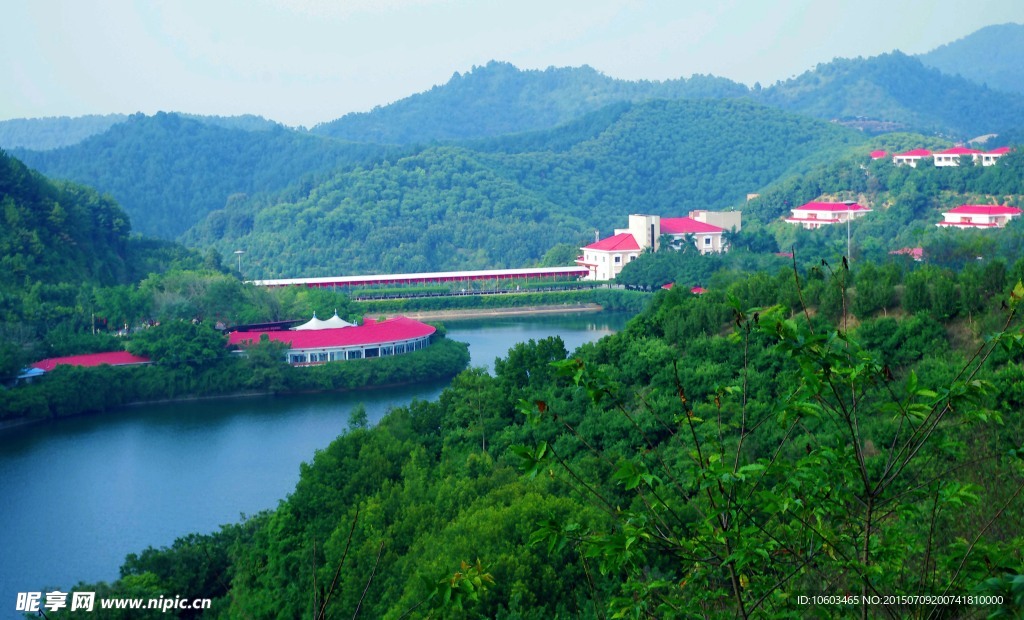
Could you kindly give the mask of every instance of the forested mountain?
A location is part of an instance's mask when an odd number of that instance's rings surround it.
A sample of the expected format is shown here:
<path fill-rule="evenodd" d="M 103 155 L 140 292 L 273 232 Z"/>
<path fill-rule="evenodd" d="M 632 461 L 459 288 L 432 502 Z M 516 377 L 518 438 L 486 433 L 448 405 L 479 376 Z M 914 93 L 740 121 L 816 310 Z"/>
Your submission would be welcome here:
<path fill-rule="evenodd" d="M 362 142 L 411 144 L 479 138 L 552 128 L 616 102 L 684 98 L 727 98 L 747 95 L 747 87 L 723 78 L 699 75 L 662 82 L 620 80 L 608 77 L 588 66 L 540 70 L 521 70 L 508 63 L 491 61 L 464 74 L 455 73 L 448 83 L 365 113 L 354 113 L 312 128 L 313 133 Z"/>
<path fill-rule="evenodd" d="M 751 89 L 725 79 L 699 75 L 690 78 L 660 82 L 615 80 L 587 67 L 523 71 L 509 64 L 493 62 L 464 74 L 456 73 L 448 83 L 365 113 L 349 114 L 337 120 L 314 127 L 311 132 L 356 141 L 395 143 L 423 143 L 492 137 L 553 127 L 573 120 L 612 103 L 685 98 L 753 98 L 765 104 L 827 120 L 859 121 L 858 126 L 876 133 L 898 129 L 968 138 L 1018 127 L 1024 99 L 1008 93 L 994 92 L 986 86 L 929 68 L 919 60 L 896 52 L 866 59 L 839 59 L 820 65 L 798 77 L 763 89 Z"/>
<path fill-rule="evenodd" d="M 924 64 L 951 75 L 957 75 L 996 90 L 1024 94 L 1024 67 L 1020 64 L 1024 55 L 1024 24 L 1008 23 L 985 27 L 963 38 L 939 47 L 925 54 L 917 56 Z"/>
<path fill-rule="evenodd" d="M 766 104 L 824 119 L 846 121 L 882 121 L 889 123 L 885 130 L 901 129 L 927 133 L 938 133 L 961 139 L 1018 128 L 1024 123 L 1024 97 L 992 90 L 961 77 L 951 76 L 927 67 L 919 60 L 898 52 L 865 59 L 837 59 L 794 78 L 762 90 L 758 99 Z"/>
<path fill-rule="evenodd" d="M 595 227 L 606 234 L 624 225 L 629 213 L 640 212 L 681 215 L 698 208 L 721 208 L 742 203 L 747 194 L 810 162 L 840 155 L 864 139 L 859 132 L 741 101 L 661 100 L 621 106 L 560 130 L 521 137 L 507 153 L 499 149 L 500 140 L 477 144 L 476 148 L 452 146 L 429 148 L 415 155 L 340 174 L 295 201 L 269 205 L 260 200 L 238 200 L 213 213 L 184 239 L 193 247 L 216 247 L 224 254 L 243 248 L 252 277 L 298 276 L 509 267 L 522 267 L 541 258 L 547 250 L 559 242 L 590 243 Z"/>
<path fill-rule="evenodd" d="M 0 150 L 0 204 L 4 224 L 0 228 L 0 290 L 26 289 L 36 283 L 85 282 L 110 285 L 121 281 L 128 275 L 125 260 L 130 225 L 128 217 L 110 198 L 101 196 L 94 190 L 74 184 L 52 182 Z M 11 301 L 5 294 L 4 301 Z"/>
<path fill-rule="evenodd" d="M 173 240 L 210 212 L 223 207 L 230 197 L 241 194 L 278 191 L 292 184 L 311 179 L 319 173 L 379 156 L 384 147 L 351 144 L 299 133 L 256 117 L 195 120 L 175 114 L 158 113 L 154 116 L 136 115 L 100 134 L 69 147 L 44 152 L 20 150 L 14 153 L 29 165 L 52 177 L 69 179 L 90 185 L 114 196 L 130 216 L 134 229 L 143 234 Z M 241 123 L 247 127 L 262 127 L 261 131 L 233 128 Z"/>
<path fill-rule="evenodd" d="M 47 150 L 76 144 L 91 136 L 105 132 L 114 125 L 125 121 L 128 117 L 122 114 L 110 114 L 108 115 L 90 115 L 78 117 L 55 117 L 24 119 L 16 119 L 0 121 L 0 148 L 11 150 L 17 148 L 37 150 Z"/>

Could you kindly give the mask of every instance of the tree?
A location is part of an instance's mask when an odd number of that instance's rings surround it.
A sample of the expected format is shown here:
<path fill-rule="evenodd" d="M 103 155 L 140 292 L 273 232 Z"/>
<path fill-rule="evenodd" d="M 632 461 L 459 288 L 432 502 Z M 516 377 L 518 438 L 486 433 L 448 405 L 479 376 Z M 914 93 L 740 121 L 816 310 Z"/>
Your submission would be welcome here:
<path fill-rule="evenodd" d="M 134 354 L 149 357 L 156 363 L 181 368 L 201 368 L 209 366 L 227 355 L 227 339 L 221 334 L 205 323 L 195 323 L 187 321 L 170 321 L 144 330 L 134 335 L 128 344 L 128 349 Z"/>
<path fill-rule="evenodd" d="M 578 358 L 555 364 L 591 403 L 587 418 L 614 414 L 630 432 L 629 453 L 617 458 L 572 421 L 564 401 L 521 401 L 520 408 L 547 439 L 514 450 L 526 476 L 553 475 L 606 511 L 610 526 L 587 527 L 571 520 L 545 524 L 536 534 L 552 548 L 571 543 L 596 561 L 603 574 L 624 576 L 608 605 L 610 614 L 625 617 L 784 617 L 819 613 L 924 617 L 937 612 L 941 605 L 927 599 L 890 602 L 888 595 L 983 591 L 990 577 L 1023 570 L 1020 532 L 992 536 L 990 527 L 1013 512 L 1024 490 L 1024 451 L 1015 446 L 1004 459 L 1002 448 L 964 460 L 969 437 L 1000 416 L 988 408 L 990 386 L 982 379 L 984 363 L 998 347 L 1023 348 L 1015 309 L 1024 296 L 1024 286 L 1018 283 L 1003 332 L 982 345 L 947 386 L 923 387 L 914 371 L 898 380 L 891 368 L 840 328 L 821 328 L 768 307 L 736 312 L 734 338 L 745 358 L 732 379 L 700 399 L 675 368 L 676 383 L 670 394 L 627 392 L 607 376 L 609 370 Z M 776 407 L 758 413 L 747 391 L 759 341 L 771 344 L 767 350 L 788 360 L 777 380 L 786 387 Z M 995 464 L 1013 481 L 995 505 L 979 504 L 969 465 L 978 457 Z M 842 611 L 800 605 L 792 594 L 825 584 L 849 596 Z M 613 484 L 588 474 L 574 452 L 607 465 Z"/>

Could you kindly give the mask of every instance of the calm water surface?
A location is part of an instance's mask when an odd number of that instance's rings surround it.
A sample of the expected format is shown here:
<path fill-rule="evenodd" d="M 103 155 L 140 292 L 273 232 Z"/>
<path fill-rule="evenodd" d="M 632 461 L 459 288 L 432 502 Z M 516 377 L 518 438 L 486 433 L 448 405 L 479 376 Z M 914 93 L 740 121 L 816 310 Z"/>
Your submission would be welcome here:
<path fill-rule="evenodd" d="M 416 399 L 434 400 L 443 389 L 444 383 L 380 391 L 216 400 L 133 407 L 118 411 L 0 432 L 0 618 L 19 617 L 14 611 L 17 592 L 59 587 L 66 592 L 80 581 L 115 580 L 125 555 L 152 546 L 161 547 L 190 532 L 209 532 L 240 517 L 273 507 L 291 491 L 298 480 L 299 465 L 345 430 L 350 409 L 362 402 L 372 423 L 378 421 L 388 410 Z M 447 322 L 449 338 L 470 343 L 471 364 L 488 368 L 515 343 L 555 335 L 562 337 L 569 351 L 622 328 L 629 317 L 604 313 Z"/>

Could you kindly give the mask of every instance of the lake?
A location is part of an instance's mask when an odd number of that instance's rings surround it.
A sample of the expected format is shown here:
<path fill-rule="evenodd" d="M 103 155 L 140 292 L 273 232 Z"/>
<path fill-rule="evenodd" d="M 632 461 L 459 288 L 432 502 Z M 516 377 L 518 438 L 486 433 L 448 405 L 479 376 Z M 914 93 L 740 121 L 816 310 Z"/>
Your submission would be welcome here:
<path fill-rule="evenodd" d="M 60 588 L 67 593 L 77 582 L 114 581 L 125 556 L 150 546 L 161 547 L 190 532 L 210 532 L 245 515 L 275 507 L 297 484 L 300 465 L 346 430 L 350 409 L 362 403 L 372 424 L 392 409 L 417 399 L 434 400 L 446 386 L 440 383 L 360 392 L 208 400 L 128 407 L 117 411 L 0 431 L 0 497 L 4 498 L 0 519 L 0 611 L 0 616 L 21 617 L 14 610 L 17 593 Z M 629 318 L 623 314 L 585 313 L 447 322 L 448 338 L 470 343 L 471 365 L 493 369 L 493 361 L 516 343 L 559 335 L 569 351 L 621 329 Z"/>

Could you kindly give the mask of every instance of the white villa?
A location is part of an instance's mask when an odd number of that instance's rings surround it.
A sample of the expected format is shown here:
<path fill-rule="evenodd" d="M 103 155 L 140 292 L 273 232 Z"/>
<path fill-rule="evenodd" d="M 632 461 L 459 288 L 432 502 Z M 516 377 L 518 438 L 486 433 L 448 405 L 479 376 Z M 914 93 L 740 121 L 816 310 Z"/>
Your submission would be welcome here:
<path fill-rule="evenodd" d="M 919 162 L 928 158 L 932 159 L 936 167 L 942 167 L 959 166 L 962 158 L 968 155 L 975 164 L 980 160 L 983 166 L 993 166 L 999 158 L 1011 151 L 1011 147 L 1001 147 L 988 151 L 982 151 L 961 146 L 957 146 L 946 150 L 934 153 L 926 149 L 917 149 L 894 155 L 893 160 L 894 165 L 907 165 L 916 168 Z"/>
<path fill-rule="evenodd" d="M 979 150 L 958 146 L 933 154 L 935 167 L 940 167 L 959 166 L 961 159 L 966 156 L 970 156 L 971 160 L 976 162 L 983 152 Z"/>
<path fill-rule="evenodd" d="M 932 155 L 932 151 L 925 149 L 915 149 L 907 152 L 897 154 L 893 156 L 893 163 L 896 165 L 907 165 L 916 168 L 918 162 L 925 158 L 930 158 Z"/>
<path fill-rule="evenodd" d="M 597 240 L 592 244 L 581 248 L 583 254 L 576 260 L 576 264 L 587 268 L 591 271 L 583 280 L 606 281 L 613 280 L 621 271 L 624 265 L 635 259 L 647 248 L 659 249 L 662 236 L 667 235 L 680 241 L 690 235 L 696 247 L 702 254 L 723 252 L 727 250 L 722 238 L 726 229 L 739 230 L 741 225 L 741 212 L 716 212 L 699 210 L 691 212 L 688 217 L 665 218 L 655 215 L 629 215 L 629 229 L 616 229 L 613 236 Z"/>
<path fill-rule="evenodd" d="M 1012 218 L 1020 217 L 1022 210 L 1015 207 L 988 205 L 963 205 L 943 213 L 944 221 L 937 223 L 938 227 L 969 228 L 1003 228 Z"/>
<path fill-rule="evenodd" d="M 816 229 L 822 226 L 842 223 L 862 217 L 873 210 L 850 201 L 836 203 L 826 202 L 809 202 L 799 207 L 792 209 L 792 216 L 785 218 L 786 222 L 799 225 L 806 229 Z"/>

